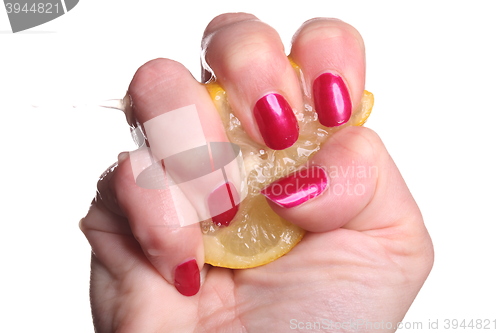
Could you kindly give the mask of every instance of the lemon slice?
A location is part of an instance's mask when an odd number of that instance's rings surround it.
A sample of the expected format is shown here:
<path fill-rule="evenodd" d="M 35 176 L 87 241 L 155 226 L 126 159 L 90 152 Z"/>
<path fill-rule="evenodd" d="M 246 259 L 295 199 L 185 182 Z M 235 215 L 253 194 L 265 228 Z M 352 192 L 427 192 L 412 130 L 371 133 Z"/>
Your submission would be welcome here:
<path fill-rule="evenodd" d="M 295 171 L 320 149 L 322 143 L 333 133 L 346 126 L 360 126 L 364 124 L 370 114 L 374 102 L 372 93 L 365 91 L 359 108 L 354 110 L 349 122 L 339 127 L 329 128 L 322 126 L 317 119 L 317 115 L 312 108 L 310 98 L 304 96 L 305 104 L 301 114 L 296 114 L 300 127 L 300 137 L 294 145 L 284 150 L 276 151 L 260 145 L 251 140 L 243 129 L 241 124 L 230 108 L 225 91 L 217 82 L 206 83 L 206 85 L 224 124 L 228 138 L 233 143 L 238 145 L 242 151 L 245 170 L 247 175 L 248 193 L 244 200 L 240 203 L 238 212 L 229 225 L 225 227 L 219 227 L 210 220 L 201 222 L 202 228 L 206 263 L 216 266 L 236 269 L 257 267 L 273 261 L 289 252 L 304 236 L 305 231 L 280 217 L 270 208 L 264 196 L 260 194 L 260 190 L 270 183 Z M 300 78 L 301 72 L 297 65 L 290 61 Z"/>

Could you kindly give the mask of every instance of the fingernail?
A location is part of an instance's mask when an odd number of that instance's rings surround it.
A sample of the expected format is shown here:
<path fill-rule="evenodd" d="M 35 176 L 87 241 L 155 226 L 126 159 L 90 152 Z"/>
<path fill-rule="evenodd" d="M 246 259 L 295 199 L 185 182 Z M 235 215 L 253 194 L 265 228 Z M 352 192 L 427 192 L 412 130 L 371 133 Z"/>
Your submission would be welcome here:
<path fill-rule="evenodd" d="M 271 93 L 263 97 L 256 102 L 253 112 L 256 121 L 261 134 L 267 146 L 272 149 L 277 150 L 281 150 L 290 147 L 297 141 L 299 134 L 299 128 L 297 120 L 292 109 L 284 97 L 279 94 Z"/>
<path fill-rule="evenodd" d="M 270 184 L 261 191 L 262 194 L 270 200 L 282 207 L 287 208 L 295 207 L 321 194 L 326 188 L 328 184 L 328 180 L 327 175 L 324 169 L 319 167 L 311 167 L 297 171 L 288 176 Z"/>
<path fill-rule="evenodd" d="M 313 95 L 315 108 L 318 115 L 319 122 L 323 125 L 329 127 L 339 126 L 347 122 L 350 118 L 352 110 L 352 106 L 348 90 L 346 84 L 340 76 L 329 73 L 324 73 L 316 78 L 313 84 Z"/>
<path fill-rule="evenodd" d="M 223 184 L 213 191 L 209 196 L 207 200 L 208 207 L 210 212 L 210 216 L 212 216 L 212 222 L 219 226 L 228 226 L 237 213 L 239 206 L 239 196 L 237 191 L 235 187 L 232 183 L 228 182 Z"/>
<path fill-rule="evenodd" d="M 193 296 L 199 291 L 200 287 L 200 272 L 197 263 L 195 259 L 192 259 L 177 266 L 175 270 L 174 284 L 176 288 L 182 295 L 187 296 Z"/>

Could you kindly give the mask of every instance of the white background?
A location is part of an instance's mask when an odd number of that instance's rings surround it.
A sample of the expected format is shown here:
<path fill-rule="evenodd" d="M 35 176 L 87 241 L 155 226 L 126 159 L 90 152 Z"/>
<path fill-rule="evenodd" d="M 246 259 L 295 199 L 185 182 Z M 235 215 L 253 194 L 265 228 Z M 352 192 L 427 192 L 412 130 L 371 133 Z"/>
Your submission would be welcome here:
<path fill-rule="evenodd" d="M 0 332 L 89 332 L 93 331 L 88 296 L 89 262 L 90 248 L 78 228 L 78 220 L 84 216 L 95 191 L 95 184 L 101 172 L 114 162 L 119 152 L 134 149 L 123 115 L 118 112 L 93 106 L 99 99 L 122 98 L 136 69 L 145 62 L 156 57 L 168 57 L 182 62 L 199 78 L 199 44 L 204 27 L 217 14 L 233 11 L 250 11 L 278 30 L 288 51 L 293 33 L 303 21 L 316 16 L 337 17 L 355 26 L 364 37 L 367 53 L 367 89 L 375 93 L 375 108 L 367 125 L 379 133 L 402 172 L 421 209 L 435 245 L 436 258 L 434 269 L 404 320 L 427 323 L 438 319 L 441 328 L 445 319 L 496 319 L 500 328 L 498 273 L 500 207 L 499 182 L 500 59 L 498 7 L 494 1 L 447 2 L 309 1 L 291 3 L 254 0 L 241 4 L 236 1 L 110 1 L 82 0 L 72 11 L 60 18 L 22 33 L 12 34 L 5 11 L 0 8 L 0 102 L 2 155 L 0 162 L 1 181 L 0 220 L 1 271 L 0 278 Z M 72 109 L 72 104 L 88 105 Z"/>

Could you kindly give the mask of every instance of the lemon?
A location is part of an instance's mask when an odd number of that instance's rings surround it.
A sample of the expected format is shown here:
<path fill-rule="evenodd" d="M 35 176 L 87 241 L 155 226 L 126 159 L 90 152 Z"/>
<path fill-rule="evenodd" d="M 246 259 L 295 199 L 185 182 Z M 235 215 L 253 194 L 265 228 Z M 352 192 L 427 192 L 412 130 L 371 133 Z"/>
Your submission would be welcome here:
<path fill-rule="evenodd" d="M 248 193 L 244 200 L 240 203 L 238 211 L 229 226 L 220 227 L 208 220 L 201 222 L 205 254 L 205 262 L 214 266 L 237 269 L 250 268 L 266 264 L 273 261 L 289 252 L 304 237 L 305 231 L 280 217 L 270 208 L 264 196 L 260 194 L 260 190 L 272 182 L 296 170 L 320 149 L 322 143 L 333 133 L 346 126 L 354 125 L 361 126 L 366 122 L 373 106 L 373 95 L 365 90 L 359 109 L 353 111 L 350 121 L 342 126 L 332 128 L 324 127 L 319 123 L 310 98 L 304 96 L 305 103 L 301 114 L 296 114 L 300 127 L 300 133 L 299 138 L 295 144 L 287 149 L 276 151 L 260 145 L 251 140 L 232 111 L 227 100 L 226 92 L 216 81 L 205 84 L 224 124 L 228 138 L 233 143 L 238 145 L 242 151 L 245 170 L 247 177 Z M 300 78 L 300 69 L 291 59 L 290 61 Z"/>

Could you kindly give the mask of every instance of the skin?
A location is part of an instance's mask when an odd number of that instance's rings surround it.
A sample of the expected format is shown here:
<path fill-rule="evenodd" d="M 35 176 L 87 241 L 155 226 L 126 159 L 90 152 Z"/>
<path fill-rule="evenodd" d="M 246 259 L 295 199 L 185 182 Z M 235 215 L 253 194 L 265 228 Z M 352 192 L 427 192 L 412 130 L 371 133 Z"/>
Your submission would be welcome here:
<path fill-rule="evenodd" d="M 344 128 L 331 137 L 310 162 L 325 168 L 329 175 L 329 189 L 317 197 L 293 208 L 282 208 L 270 202 L 271 207 L 284 218 L 308 231 L 302 241 L 287 255 L 267 265 L 248 270 L 233 270 L 203 265 L 203 248 L 199 228 L 155 228 L 151 226 L 168 222 L 171 215 L 162 190 L 147 190 L 136 186 L 127 154 L 120 154 L 119 160 L 104 173 L 98 184 L 98 194 L 80 225 L 92 248 L 91 303 L 96 332 L 288 332 L 294 323 L 317 322 L 324 319 L 334 322 L 356 321 L 396 323 L 401 321 L 430 272 L 433 261 L 433 247 L 419 210 L 398 170 L 379 137 L 369 128 Z M 303 103 L 299 82 L 289 64 L 277 32 L 250 14 L 237 13 L 218 16 L 207 27 L 202 44 L 207 62 L 228 94 L 233 109 L 252 138 L 264 144 L 251 113 L 254 103 L 268 92 L 280 92 L 297 111 Z M 303 70 L 306 87 L 311 87 L 314 78 L 326 70 L 341 74 L 347 84 L 354 108 L 359 104 L 364 86 L 365 65 L 363 40 L 355 29 L 342 21 L 330 19 L 315 19 L 305 22 L 294 37 L 291 56 Z M 179 63 L 166 59 L 156 59 L 140 67 L 130 85 L 129 92 L 134 104 L 127 117 L 128 121 L 142 123 L 168 110 L 195 103 L 200 108 L 211 131 L 207 136 L 224 141 L 225 135 L 213 105 L 204 87 Z M 201 288 L 195 296 L 187 297 L 180 294 L 173 285 L 175 266 L 195 257 L 201 272 Z M 384 331 L 379 328 L 347 326 L 336 331 Z M 333 172 L 351 168 L 372 172 Z M 355 184 L 357 191 L 354 195 L 346 189 Z M 211 74 L 204 70 L 203 79 L 208 80 Z"/>

